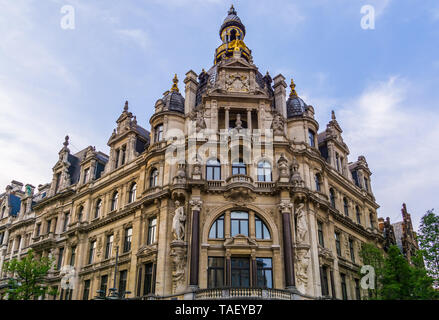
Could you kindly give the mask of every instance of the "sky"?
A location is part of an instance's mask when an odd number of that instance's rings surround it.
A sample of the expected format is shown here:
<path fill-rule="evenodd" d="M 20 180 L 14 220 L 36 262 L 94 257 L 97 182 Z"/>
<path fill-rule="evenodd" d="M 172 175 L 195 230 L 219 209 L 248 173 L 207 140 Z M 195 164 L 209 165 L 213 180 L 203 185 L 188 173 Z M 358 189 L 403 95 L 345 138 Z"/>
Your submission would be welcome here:
<path fill-rule="evenodd" d="M 212 66 L 215 48 L 220 44 L 219 29 L 232 2 L 217 0 L 0 0 L 0 191 L 13 180 L 38 186 L 49 182 L 66 134 L 70 136 L 70 150 L 74 153 L 90 145 L 108 154 L 107 143 L 126 99 L 140 126 L 148 129 L 155 102 L 171 86 L 174 73 L 179 76 L 181 90 L 186 72 L 192 69 L 197 73 Z M 438 208 L 439 196 L 439 125 L 439 2 L 435 0 L 284 0 L 238 0 L 233 3 L 247 31 L 245 40 L 261 73 L 269 71 L 272 77 L 281 73 L 289 80 L 294 77 L 297 92 L 306 102 L 314 107 L 321 131 L 325 129 L 333 109 L 343 132 L 343 137 L 350 150 L 349 161 L 356 161 L 359 155 L 364 155 L 373 174 L 371 178 L 372 189 L 379 205 L 378 215 L 391 218 L 392 222 L 401 221 L 401 203 L 406 202 L 416 230 L 422 216 L 429 209 Z M 361 22 L 365 15 L 361 8 L 370 4 L 375 10 L 375 29 L 363 29 Z M 74 30 L 61 27 L 67 12 L 61 10 L 66 4 L 74 8 Z"/>

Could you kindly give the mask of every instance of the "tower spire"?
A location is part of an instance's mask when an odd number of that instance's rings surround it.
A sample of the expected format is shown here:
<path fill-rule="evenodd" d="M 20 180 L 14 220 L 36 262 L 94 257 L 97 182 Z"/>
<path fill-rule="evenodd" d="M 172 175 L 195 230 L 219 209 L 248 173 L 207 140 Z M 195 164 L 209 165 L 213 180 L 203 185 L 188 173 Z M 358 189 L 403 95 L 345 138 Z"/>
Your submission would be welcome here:
<path fill-rule="evenodd" d="M 236 15 L 237 13 L 233 5 L 234 4 L 232 4 L 228 12 L 229 15 L 233 14 Z"/>
<path fill-rule="evenodd" d="M 296 84 L 295 84 L 293 79 L 291 79 L 290 89 L 291 87 L 290 97 L 296 97 L 298 96 L 296 90 L 295 91 Z"/>
<path fill-rule="evenodd" d="M 171 90 L 171 92 L 179 92 L 179 90 L 177 85 L 178 81 L 177 75 L 176 73 L 173 79 L 173 84 Z"/>

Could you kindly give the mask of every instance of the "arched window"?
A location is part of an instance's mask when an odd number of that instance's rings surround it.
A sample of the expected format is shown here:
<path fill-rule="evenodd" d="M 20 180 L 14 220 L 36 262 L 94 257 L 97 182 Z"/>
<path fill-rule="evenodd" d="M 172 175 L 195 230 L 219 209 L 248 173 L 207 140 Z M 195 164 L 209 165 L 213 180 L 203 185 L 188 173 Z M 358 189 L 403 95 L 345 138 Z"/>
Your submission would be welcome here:
<path fill-rule="evenodd" d="M 265 224 L 259 217 L 255 216 L 255 234 L 257 239 L 271 239 L 271 236 L 269 231 L 266 225 Z"/>
<path fill-rule="evenodd" d="M 329 193 L 330 191 L 330 201 L 331 207 L 335 209 L 336 208 L 335 199 L 335 193 L 333 188 L 330 188 Z"/>
<path fill-rule="evenodd" d="M 221 165 L 219 160 L 217 159 L 211 159 L 207 161 L 206 166 L 206 179 L 209 180 L 221 180 Z"/>
<path fill-rule="evenodd" d="M 129 194 L 129 203 L 131 203 L 135 201 L 136 197 L 136 193 L 137 187 L 136 183 L 133 183 L 130 189 Z"/>
<path fill-rule="evenodd" d="M 361 224 L 361 214 L 359 206 L 358 205 L 355 207 L 356 213 L 357 223 L 360 224 Z"/>
<path fill-rule="evenodd" d="M 218 238 L 224 238 L 224 215 L 223 215 L 220 217 L 213 223 L 209 233 L 209 238 L 213 239 Z"/>
<path fill-rule="evenodd" d="M 242 159 L 237 160 L 239 161 L 234 161 L 232 164 L 232 175 L 234 175 L 241 174 L 246 175 L 246 166 L 243 162 Z"/>
<path fill-rule="evenodd" d="M 320 191 L 319 192 L 321 191 L 321 187 L 320 174 L 317 173 L 315 176 L 315 181 L 316 191 Z"/>
<path fill-rule="evenodd" d="M 152 188 L 156 186 L 157 186 L 158 182 L 158 171 L 155 167 L 151 172 L 150 177 L 150 188 Z"/>
<path fill-rule="evenodd" d="M 273 181 L 272 180 L 272 172 L 270 163 L 266 161 L 261 161 L 258 163 L 257 174 L 258 181 L 269 182 Z"/>
<path fill-rule="evenodd" d="M 95 218 L 99 217 L 101 213 L 102 201 L 101 199 L 98 199 L 96 203 L 95 212 L 95 216 L 94 216 Z"/>
<path fill-rule="evenodd" d="M 115 192 L 113 195 L 111 203 L 111 210 L 109 211 L 113 211 L 117 209 L 118 199 L 118 192 Z"/>
<path fill-rule="evenodd" d="M 348 202 L 346 197 L 343 198 L 344 212 L 346 216 L 349 216 L 349 211 Z"/>
<path fill-rule="evenodd" d="M 77 217 L 77 221 L 80 222 L 82 221 L 83 215 L 83 207 L 82 205 L 78 208 Z"/>

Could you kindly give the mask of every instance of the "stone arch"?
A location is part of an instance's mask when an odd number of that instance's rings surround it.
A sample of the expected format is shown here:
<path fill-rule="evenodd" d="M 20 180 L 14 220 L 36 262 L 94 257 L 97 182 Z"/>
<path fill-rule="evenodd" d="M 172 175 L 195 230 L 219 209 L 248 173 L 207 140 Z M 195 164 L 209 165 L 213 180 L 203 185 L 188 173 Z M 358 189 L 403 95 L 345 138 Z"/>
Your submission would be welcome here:
<path fill-rule="evenodd" d="M 232 209 L 243 210 L 249 210 L 254 211 L 257 216 L 265 223 L 270 232 L 271 238 L 273 245 L 279 245 L 279 235 L 281 231 L 281 227 L 278 227 L 273 217 L 269 213 L 262 209 L 256 206 L 251 204 L 247 204 L 246 206 L 241 206 L 233 204 L 226 204 L 226 205 L 218 207 L 210 211 L 205 218 L 203 224 L 203 229 L 201 233 L 201 243 L 207 243 L 208 239 L 208 235 L 213 222 L 228 210 L 234 210 Z"/>

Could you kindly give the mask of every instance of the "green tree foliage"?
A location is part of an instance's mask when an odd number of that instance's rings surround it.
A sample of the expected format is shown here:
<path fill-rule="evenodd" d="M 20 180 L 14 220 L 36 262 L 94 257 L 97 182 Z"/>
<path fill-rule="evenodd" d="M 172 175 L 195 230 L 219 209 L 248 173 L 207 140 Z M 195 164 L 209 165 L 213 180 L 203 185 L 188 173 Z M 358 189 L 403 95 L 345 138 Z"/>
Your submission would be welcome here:
<path fill-rule="evenodd" d="M 35 299 L 48 293 L 53 295 L 57 293 L 54 290 L 49 288 L 46 284 L 46 279 L 49 271 L 54 264 L 54 259 L 46 257 L 37 258 L 33 250 L 29 250 L 27 254 L 19 260 L 15 258 L 10 261 L 4 263 L 4 271 L 9 273 L 11 276 L 9 282 L 8 299 L 13 300 L 26 300 Z"/>
<path fill-rule="evenodd" d="M 436 287 L 439 287 L 439 215 L 434 214 L 433 209 L 428 211 L 421 219 L 421 222 L 418 235 L 417 236 L 418 242 L 424 259 L 425 265 L 428 275 L 434 279 Z"/>
<path fill-rule="evenodd" d="M 375 280 L 374 289 L 368 289 L 368 298 L 373 300 L 380 299 L 380 294 L 381 280 L 383 271 L 384 261 L 384 257 L 382 251 L 372 244 L 367 243 L 363 243 L 360 252 L 360 256 L 362 260 L 364 265 L 369 265 L 373 267 L 375 272 Z M 363 276 L 363 274 L 360 275 Z"/>

